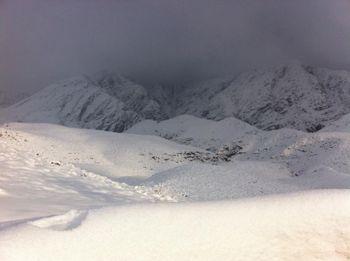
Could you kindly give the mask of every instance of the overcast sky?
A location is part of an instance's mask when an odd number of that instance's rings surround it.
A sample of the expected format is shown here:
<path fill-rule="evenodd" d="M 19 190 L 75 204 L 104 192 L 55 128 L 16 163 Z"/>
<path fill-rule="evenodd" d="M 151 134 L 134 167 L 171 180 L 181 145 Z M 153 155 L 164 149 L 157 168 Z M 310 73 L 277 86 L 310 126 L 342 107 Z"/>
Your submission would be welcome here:
<path fill-rule="evenodd" d="M 251 66 L 257 66 L 297 59 L 305 63 L 336 68 L 349 68 L 350 60 L 350 0 L 344 0 L 177 0 L 0 0 L 0 91 L 34 91 L 62 78 L 107 69 L 129 76 L 140 82 L 151 83 L 178 83 L 230 73 L 234 74 Z"/>

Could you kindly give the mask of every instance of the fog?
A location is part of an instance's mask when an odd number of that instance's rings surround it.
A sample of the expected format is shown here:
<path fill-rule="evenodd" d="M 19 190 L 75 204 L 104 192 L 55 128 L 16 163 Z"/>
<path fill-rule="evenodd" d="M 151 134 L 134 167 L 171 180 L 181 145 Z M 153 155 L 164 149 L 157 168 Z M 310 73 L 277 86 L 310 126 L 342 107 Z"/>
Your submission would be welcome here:
<path fill-rule="evenodd" d="M 62 0 L 0 0 L 0 92 L 14 94 L 22 92 L 33 92 L 57 80 L 83 73 L 89 73 L 105 69 L 123 74 L 141 83 L 151 85 L 156 83 L 177 84 L 227 74 L 235 74 L 250 67 L 262 66 L 294 60 L 299 60 L 308 64 L 336 68 L 350 69 L 350 0 L 234 0 L 230 1 L 218 0 Z"/>

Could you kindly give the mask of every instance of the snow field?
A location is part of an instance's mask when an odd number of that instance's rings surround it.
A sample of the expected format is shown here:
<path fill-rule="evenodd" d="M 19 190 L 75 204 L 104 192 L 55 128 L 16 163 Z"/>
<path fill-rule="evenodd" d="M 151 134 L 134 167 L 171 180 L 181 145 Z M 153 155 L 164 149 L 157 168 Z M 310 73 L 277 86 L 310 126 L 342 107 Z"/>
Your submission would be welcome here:
<path fill-rule="evenodd" d="M 258 260 L 264 261 L 297 260 L 305 261 L 322 260 L 348 260 L 350 256 L 350 192 L 333 190 L 284 195 L 255 199 L 203 203 L 138 205 L 92 210 L 88 212 L 71 211 L 65 215 L 26 223 L 5 229 L 0 234 L 0 259 L 9 261 L 22 260 L 143 260 Z"/>

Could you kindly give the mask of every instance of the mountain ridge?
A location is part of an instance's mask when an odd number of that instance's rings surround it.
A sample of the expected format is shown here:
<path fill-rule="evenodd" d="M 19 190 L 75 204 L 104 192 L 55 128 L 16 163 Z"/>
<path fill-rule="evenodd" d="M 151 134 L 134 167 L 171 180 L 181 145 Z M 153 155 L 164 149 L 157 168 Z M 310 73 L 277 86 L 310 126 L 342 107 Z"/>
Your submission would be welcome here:
<path fill-rule="evenodd" d="M 143 87 L 127 79 L 120 76 L 108 75 L 105 74 L 100 77 L 92 79 L 86 76 L 80 76 L 68 79 L 49 86 L 30 97 L 23 100 L 3 110 L 1 119 L 13 121 L 34 122 L 40 122 L 61 124 L 66 126 L 97 129 L 110 131 L 121 132 L 137 122 L 151 117 L 154 119 L 163 119 L 164 117 L 161 112 L 158 103 L 151 99 Z"/>
<path fill-rule="evenodd" d="M 53 84 L 28 98 L 3 110 L 1 117 L 9 121 L 42 122 L 56 123 L 68 126 L 99 129 L 118 132 L 124 131 L 141 121 L 146 119 L 158 121 L 186 114 L 217 121 L 227 118 L 234 117 L 258 128 L 264 130 L 271 130 L 283 128 L 290 128 L 314 133 L 350 112 L 350 72 L 307 66 L 294 62 L 286 65 L 267 69 L 256 69 L 231 77 L 212 79 L 183 86 L 165 86 L 159 85 L 147 88 L 135 83 L 120 75 L 104 72 L 91 76 L 80 76 Z"/>
<path fill-rule="evenodd" d="M 253 70 L 228 79 L 217 79 L 197 84 L 186 89 L 183 95 L 184 99 L 177 109 L 177 114 L 189 114 L 214 120 L 219 120 L 229 117 L 235 117 L 261 129 L 268 130 L 284 128 L 291 128 L 311 132 L 321 129 L 330 122 L 350 112 L 350 72 L 338 71 L 307 66 L 297 63 L 293 63 L 288 65 L 269 70 Z"/>

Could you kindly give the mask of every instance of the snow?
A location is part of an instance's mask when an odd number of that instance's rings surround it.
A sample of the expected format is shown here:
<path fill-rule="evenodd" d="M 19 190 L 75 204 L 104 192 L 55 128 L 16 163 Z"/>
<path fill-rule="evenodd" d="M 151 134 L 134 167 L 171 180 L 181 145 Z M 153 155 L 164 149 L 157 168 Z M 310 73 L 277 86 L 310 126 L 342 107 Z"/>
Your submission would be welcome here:
<path fill-rule="evenodd" d="M 284 66 L 268 69 L 251 70 L 234 77 L 216 79 L 193 84 L 184 88 L 184 92 L 179 97 L 180 102 L 176 110 L 176 115 L 189 114 L 210 119 L 219 120 L 233 116 L 264 130 L 280 129 L 284 127 L 313 132 L 329 124 L 333 121 L 350 112 L 350 73 L 346 72 L 305 66 L 297 62 L 293 62 Z"/>
<path fill-rule="evenodd" d="M 138 132 L 155 133 L 156 137 L 149 135 L 110 132 L 71 128 L 49 124 L 10 123 L 0 127 L 0 203 L 2 207 L 0 214 L 0 222 L 38 217 L 62 213 L 71 209 L 87 209 L 141 202 L 170 202 L 220 200 L 233 199 L 302 191 L 313 189 L 350 189 L 350 134 L 334 132 L 307 133 L 286 129 L 267 132 L 259 131 L 236 119 L 229 119 L 219 122 L 200 119 L 190 116 L 182 116 L 159 123 L 148 122 L 137 125 L 129 132 Z M 223 144 L 229 145 L 238 144 L 242 147 L 237 153 L 225 157 L 226 161 L 214 160 Z M 156 136 L 160 134 L 170 140 Z M 173 141 L 192 145 L 177 144 Z M 190 122 L 199 123 L 191 126 Z M 209 146 L 209 150 L 202 150 Z"/>
<path fill-rule="evenodd" d="M 196 122 L 196 118 L 184 116 L 156 124 L 163 127 L 163 134 L 168 135 L 167 131 L 171 129 L 177 138 L 192 136 L 193 143 L 201 148 L 178 144 L 161 138 L 148 135 L 122 134 L 92 130 L 70 128 L 48 124 L 35 124 L 15 123 L 4 125 L 0 130 L 0 171 L 0 203 L 2 207 L 0 221 L 8 221 L 62 213 L 71 209 L 84 209 L 140 202 L 221 200 L 309 190 L 309 189 L 350 188 L 350 150 L 350 136 L 345 133 L 323 133 L 309 134 L 286 129 L 269 132 L 257 131 L 253 128 L 245 128 L 245 124 L 230 124 L 241 122 L 230 119 L 220 122 L 199 119 L 198 131 L 186 124 L 191 121 Z M 241 141 L 242 151 L 231 158 L 228 163 L 201 159 L 195 160 L 184 157 L 185 153 L 197 152 L 212 154 L 201 149 L 207 146 L 206 137 L 213 135 L 214 140 L 209 144 L 217 146 L 229 141 L 231 135 L 233 142 Z M 227 126 L 232 127 L 226 136 L 219 136 L 227 130 Z"/>
<path fill-rule="evenodd" d="M 174 201 L 171 195 L 164 195 L 142 186 L 130 186 L 117 180 L 129 177 L 136 179 L 143 179 L 157 172 L 183 164 L 187 161 L 178 157 L 169 161 L 156 161 L 152 157 L 160 155 L 185 151 L 198 150 L 188 146 L 179 145 L 157 137 L 148 137 L 113 133 L 101 131 L 77 129 L 47 124 L 33 124 L 15 123 L 0 128 L 0 221 L 6 221 L 60 213 L 73 208 L 90 208 L 134 202 Z"/>
<path fill-rule="evenodd" d="M 20 102 L 0 111 L 0 232 L 0 260 L 202 260 L 306 260 L 350 260 L 350 83 L 350 72 L 323 69 L 294 63 L 270 69 L 248 71 L 235 77 L 215 79 L 186 86 L 158 86 L 149 90 L 121 76 L 102 72 L 91 77 L 80 76 L 57 83 Z"/>
<path fill-rule="evenodd" d="M 236 161 L 231 163 L 217 166 L 206 164 L 192 163 L 162 172 L 156 174 L 141 183 L 146 186 L 153 186 L 156 190 L 177 195 L 181 195 L 187 199 L 192 201 L 215 200 L 230 199 L 252 197 L 270 194 L 283 193 L 303 190 L 303 186 L 291 179 L 288 169 L 280 165 L 266 162 L 246 161 Z"/>
<path fill-rule="evenodd" d="M 126 131 L 126 133 L 150 135 L 156 135 L 184 144 L 189 144 L 206 149 L 215 147 L 217 148 L 230 143 L 234 140 L 237 140 L 246 135 L 258 133 L 259 130 L 252 126 L 244 122 L 234 118 L 227 118 L 218 122 L 199 118 L 189 115 L 182 115 L 171 119 L 159 122 L 148 120 L 143 121 L 135 125 Z"/>
<path fill-rule="evenodd" d="M 5 109 L 0 112 L 0 118 L 2 122 L 12 121 L 23 122 L 50 123 L 61 124 L 67 126 L 94 129 L 99 129 L 120 132 L 128 128 L 139 121 L 151 117 L 154 119 L 160 119 L 164 118 L 160 111 L 159 105 L 149 97 L 144 87 L 130 81 L 118 75 L 102 74 L 93 78 L 85 76 L 80 76 L 72 78 L 50 85 L 32 96 L 17 103 Z"/>
<path fill-rule="evenodd" d="M 154 86 L 147 88 L 131 81 L 121 76 L 104 72 L 91 76 L 80 76 L 53 84 L 34 95 L 20 102 L 5 109 L 0 112 L 0 119 L 8 121 L 50 123 L 60 124 L 72 127 L 99 129 L 118 132 L 123 132 L 144 119 L 158 121 L 175 116 L 187 114 L 206 119 L 219 120 L 235 117 L 260 129 L 269 130 L 284 128 L 289 128 L 311 132 L 317 131 L 350 112 L 350 72 L 326 69 L 303 65 L 297 62 L 293 62 L 286 65 L 282 65 L 271 68 L 247 71 L 235 76 L 208 80 L 182 86 Z"/>
<path fill-rule="evenodd" d="M 317 191 L 255 199 L 217 202 L 177 204 L 136 205 L 93 210 L 86 212 L 73 210 L 63 215 L 26 222 L 3 229 L 0 234 L 0 259 L 9 261 L 22 260 L 133 260 L 263 260 L 303 260 L 307 261 L 318 260 L 347 260 L 350 255 L 350 191 Z"/>
<path fill-rule="evenodd" d="M 333 122 L 328 126 L 321 130 L 323 132 L 342 132 L 349 133 L 350 131 L 350 114 L 347 114 L 338 120 Z"/>
<path fill-rule="evenodd" d="M 112 178 L 128 176 L 149 176 L 158 171 L 177 165 L 179 162 L 172 161 L 168 162 L 158 162 L 152 159 L 153 156 L 157 156 L 165 154 L 174 154 L 186 151 L 200 151 L 196 148 L 177 144 L 157 137 L 121 134 L 109 132 L 65 127 L 57 125 L 45 124 L 35 124 L 13 123 L 2 129 L 2 132 L 15 137 L 15 139 L 6 139 L 6 142 L 11 142 L 11 146 L 22 147 L 34 156 L 38 155 L 43 157 L 48 161 L 55 161 L 82 166 L 87 169 L 92 168 L 97 171 L 98 170 L 103 171 L 104 175 Z M 16 136 L 19 136 L 17 144 L 16 141 Z"/>

